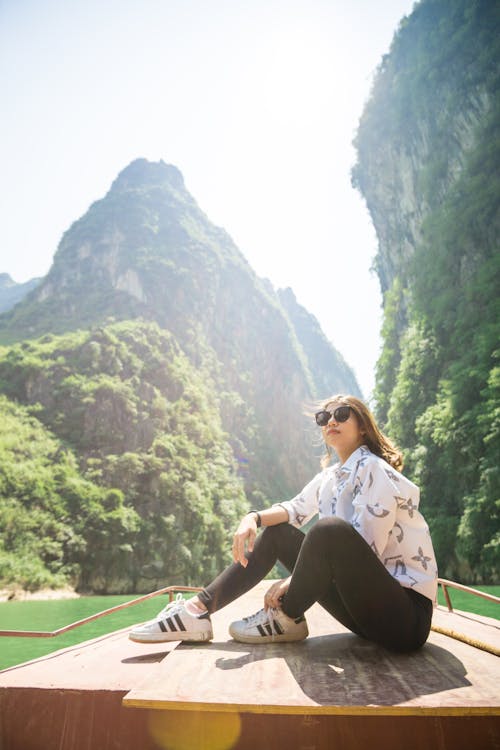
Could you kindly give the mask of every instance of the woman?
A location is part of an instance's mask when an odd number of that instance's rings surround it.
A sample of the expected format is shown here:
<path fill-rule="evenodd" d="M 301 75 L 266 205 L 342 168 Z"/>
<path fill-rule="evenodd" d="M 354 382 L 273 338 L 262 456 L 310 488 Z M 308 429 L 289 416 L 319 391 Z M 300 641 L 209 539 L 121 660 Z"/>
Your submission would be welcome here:
<path fill-rule="evenodd" d="M 266 593 L 263 610 L 230 625 L 230 634 L 235 640 L 250 643 L 303 640 L 309 634 L 304 613 L 316 601 L 352 632 L 392 650 L 404 652 L 420 648 L 428 637 L 437 587 L 437 568 L 428 526 L 418 510 L 419 489 L 400 473 L 402 462 L 401 454 L 380 430 L 368 408 L 356 397 L 337 395 L 327 400 L 315 416 L 327 448 L 322 471 L 293 499 L 260 511 L 251 511 L 241 520 L 233 541 L 233 563 L 196 596 L 187 602 L 172 602 L 152 621 L 134 629 L 129 638 L 141 642 L 176 640 L 203 641 L 213 638 L 210 615 L 249 590 L 270 572 L 278 559 L 292 573 L 289 577 L 273 584 Z M 300 529 L 317 512 L 320 518 L 305 535 Z M 334 466 L 328 466 L 332 449 L 340 460 Z M 265 527 L 262 534 L 256 535 L 259 526 Z"/>

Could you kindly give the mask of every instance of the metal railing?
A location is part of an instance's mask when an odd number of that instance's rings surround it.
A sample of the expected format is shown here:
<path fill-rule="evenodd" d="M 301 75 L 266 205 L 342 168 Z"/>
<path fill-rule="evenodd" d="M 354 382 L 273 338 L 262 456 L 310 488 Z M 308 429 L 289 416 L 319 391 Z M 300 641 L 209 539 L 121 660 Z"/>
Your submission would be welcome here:
<path fill-rule="evenodd" d="M 52 631 L 30 631 L 8 630 L 0 630 L 0 636 L 46 638 L 55 637 L 83 625 L 112 613 L 135 605 L 160 595 L 165 594 L 169 594 L 169 600 L 172 601 L 175 593 L 182 592 L 197 592 L 202 589 L 199 587 L 177 586 L 169 586 L 131 600 L 94 614 L 83 619 Z M 478 590 L 446 579 L 438 578 L 438 583 L 441 587 L 449 611 L 453 613 L 453 607 L 448 590 L 449 587 L 466 592 L 483 598 L 496 603 L 500 603 L 500 598 L 496 596 Z"/>
<path fill-rule="evenodd" d="M 438 582 L 441 586 L 446 603 L 449 611 L 453 613 L 453 608 L 450 597 L 448 592 L 448 588 L 452 588 L 472 594 L 496 603 L 500 603 L 500 598 L 491 594 L 445 579 L 438 578 Z"/>
<path fill-rule="evenodd" d="M 197 592 L 201 590 L 201 587 L 176 586 L 169 586 L 145 595 L 94 614 L 53 631 L 26 631 L 0 630 L 0 636 L 44 638 L 48 638 L 57 636 L 114 612 L 130 607 L 157 596 L 168 593 L 171 602 L 175 593 L 180 592 Z"/>

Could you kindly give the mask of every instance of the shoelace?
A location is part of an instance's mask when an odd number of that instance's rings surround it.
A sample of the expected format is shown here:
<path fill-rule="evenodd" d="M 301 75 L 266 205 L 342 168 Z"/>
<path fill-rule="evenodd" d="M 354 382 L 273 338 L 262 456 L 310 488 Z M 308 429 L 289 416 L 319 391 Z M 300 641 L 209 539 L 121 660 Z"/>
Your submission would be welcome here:
<path fill-rule="evenodd" d="M 278 616 L 279 610 L 275 608 L 269 608 L 267 612 L 264 608 L 254 614 L 244 618 L 244 619 L 250 626 L 259 625 L 264 625 L 268 622 L 272 631 L 272 635 L 280 635 L 275 626 L 275 620 Z"/>
<path fill-rule="evenodd" d="M 170 602 L 158 613 L 157 618 L 160 618 L 166 615 L 170 615 L 175 613 L 179 609 L 183 607 L 184 600 L 182 595 L 183 594 L 179 593 L 176 595 L 176 599 Z"/>

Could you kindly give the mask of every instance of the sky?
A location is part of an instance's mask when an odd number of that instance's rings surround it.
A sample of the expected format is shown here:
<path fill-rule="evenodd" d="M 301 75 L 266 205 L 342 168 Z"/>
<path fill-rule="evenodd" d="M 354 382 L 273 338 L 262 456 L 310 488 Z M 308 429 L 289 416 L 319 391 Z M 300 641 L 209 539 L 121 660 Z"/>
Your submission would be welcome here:
<path fill-rule="evenodd" d="M 119 0 L 0 0 L 0 257 L 0 270 L 19 282 L 47 274 L 63 232 L 107 192 L 118 173 L 137 157 L 177 165 L 191 194 L 212 222 L 226 229 L 259 276 L 268 278 L 276 288 L 292 287 L 298 302 L 316 317 L 326 335 L 353 369 L 366 399 L 372 394 L 380 345 L 381 297 L 378 279 L 371 268 L 377 249 L 377 239 L 362 197 L 351 187 L 350 172 L 357 159 L 352 141 L 378 65 L 403 17 L 412 12 L 412 0 Z"/>

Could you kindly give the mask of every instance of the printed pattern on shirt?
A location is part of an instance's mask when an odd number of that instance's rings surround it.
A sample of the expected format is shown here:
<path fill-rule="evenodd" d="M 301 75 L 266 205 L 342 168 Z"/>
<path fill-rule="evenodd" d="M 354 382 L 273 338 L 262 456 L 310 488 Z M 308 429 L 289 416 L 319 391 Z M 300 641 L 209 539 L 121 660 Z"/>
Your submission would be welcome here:
<path fill-rule="evenodd" d="M 437 586 L 437 566 L 428 527 L 419 510 L 419 490 L 413 483 L 382 459 L 376 456 L 365 446 L 360 446 L 344 464 L 326 468 L 315 476 L 294 499 L 279 504 L 287 510 L 290 523 L 301 527 L 318 511 L 320 517 L 336 516 L 350 523 L 363 537 L 391 574 L 404 586 L 411 587 L 435 601 Z"/>

